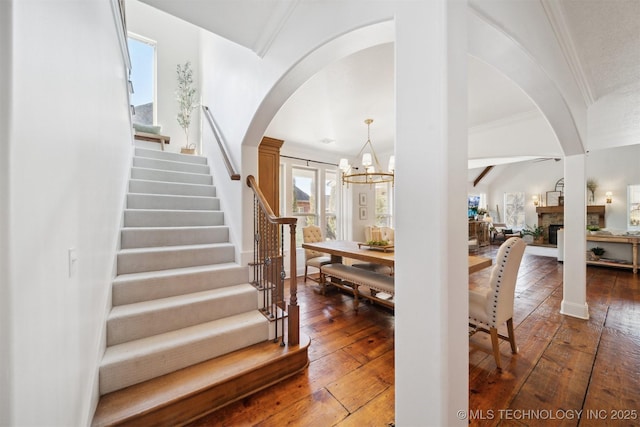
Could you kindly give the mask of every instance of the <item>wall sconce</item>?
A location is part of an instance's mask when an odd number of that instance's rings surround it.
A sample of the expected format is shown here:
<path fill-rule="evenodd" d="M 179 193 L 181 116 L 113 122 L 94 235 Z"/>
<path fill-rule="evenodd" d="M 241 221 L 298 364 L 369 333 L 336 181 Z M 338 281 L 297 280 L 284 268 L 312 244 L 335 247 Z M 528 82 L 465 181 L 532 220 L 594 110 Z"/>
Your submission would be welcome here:
<path fill-rule="evenodd" d="M 606 194 L 606 203 L 610 204 L 611 202 L 612 204 L 612 193 L 611 191 L 607 191 Z"/>
<path fill-rule="evenodd" d="M 536 206 L 536 208 L 539 204 L 539 197 L 537 195 L 533 195 L 532 198 L 534 206 Z"/>

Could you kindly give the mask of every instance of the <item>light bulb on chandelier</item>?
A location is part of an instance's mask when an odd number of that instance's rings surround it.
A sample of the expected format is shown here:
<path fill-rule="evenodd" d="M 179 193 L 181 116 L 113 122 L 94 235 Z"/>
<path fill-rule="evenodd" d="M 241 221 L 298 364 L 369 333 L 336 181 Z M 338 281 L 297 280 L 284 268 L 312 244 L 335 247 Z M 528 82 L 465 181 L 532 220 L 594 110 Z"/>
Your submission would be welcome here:
<path fill-rule="evenodd" d="M 367 119 L 364 121 L 367 126 L 367 140 L 356 157 L 357 159 L 362 153 L 362 167 L 350 165 L 348 160 L 345 158 L 340 159 L 339 166 L 342 172 L 342 180 L 343 184 L 371 184 L 389 182 L 393 184 L 394 182 L 395 159 L 393 155 L 389 158 L 389 172 L 383 172 L 377 156 L 370 139 L 370 126 L 374 119 Z M 370 152 L 364 152 L 368 145 Z"/>

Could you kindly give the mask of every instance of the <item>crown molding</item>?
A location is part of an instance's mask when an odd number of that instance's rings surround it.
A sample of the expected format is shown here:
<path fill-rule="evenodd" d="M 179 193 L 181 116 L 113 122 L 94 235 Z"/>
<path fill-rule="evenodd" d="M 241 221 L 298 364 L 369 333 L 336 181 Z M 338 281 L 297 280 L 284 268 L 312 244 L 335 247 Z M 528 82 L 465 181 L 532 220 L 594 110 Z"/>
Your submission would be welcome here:
<path fill-rule="evenodd" d="M 299 3 L 299 0 L 293 0 L 291 1 L 276 2 L 273 10 L 268 20 L 253 45 L 252 50 L 261 58 L 265 56 L 272 44 Z"/>
<path fill-rule="evenodd" d="M 557 0 L 541 0 L 541 3 L 558 41 L 563 54 L 575 79 L 579 89 L 588 107 L 592 105 L 595 101 L 590 82 L 583 68 L 571 34 L 570 34 L 561 3 Z"/>

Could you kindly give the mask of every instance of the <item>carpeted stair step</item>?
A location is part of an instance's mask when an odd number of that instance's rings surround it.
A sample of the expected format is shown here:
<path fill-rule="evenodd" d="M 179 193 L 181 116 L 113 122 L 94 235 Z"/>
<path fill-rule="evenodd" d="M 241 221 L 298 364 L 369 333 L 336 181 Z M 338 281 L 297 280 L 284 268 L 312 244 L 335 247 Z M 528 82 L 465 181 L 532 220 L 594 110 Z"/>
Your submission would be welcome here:
<path fill-rule="evenodd" d="M 229 243 L 220 243 L 216 244 L 196 245 L 125 249 L 118 252 L 117 259 L 117 275 L 124 274 L 177 268 L 231 262 L 235 261 L 235 250 L 233 245 Z"/>
<path fill-rule="evenodd" d="M 174 195 L 143 194 L 127 194 L 127 209 L 154 209 L 177 210 L 220 210 L 220 202 L 218 198 L 212 197 Z"/>
<path fill-rule="evenodd" d="M 241 284 L 217 289 L 114 307 L 111 311 L 107 320 L 107 346 L 111 346 L 164 333 L 258 309 L 258 291 L 254 286 L 247 284 Z"/>
<path fill-rule="evenodd" d="M 193 227 L 144 227 L 122 228 L 121 233 L 121 247 L 124 249 L 148 247 L 175 246 L 180 245 L 198 244 L 221 243 L 229 242 L 229 230 L 227 226 L 197 226 Z"/>
<path fill-rule="evenodd" d="M 133 167 L 131 170 L 131 178 L 134 179 L 160 181 L 169 182 L 186 183 L 206 185 L 213 185 L 212 175 L 161 170 L 157 169 L 141 168 Z"/>
<path fill-rule="evenodd" d="M 162 425 L 167 426 L 180 426 L 237 400 L 256 390 L 260 390 L 291 377 L 305 369 L 309 365 L 308 350 L 311 339 L 301 332 L 300 345 L 290 345 L 282 346 L 269 340 L 187 367 L 175 372 L 107 394 L 101 397 L 92 422 L 91 427 L 102 427 L 119 425 L 138 426 Z"/>
<path fill-rule="evenodd" d="M 237 315 L 142 339 L 108 347 L 103 358 L 99 373 L 100 395 L 104 394 L 136 384 L 233 351 L 265 340 L 268 335 L 268 322 L 260 312 L 256 310 Z"/>
<path fill-rule="evenodd" d="M 169 194 L 191 196 L 216 197 L 216 188 L 212 185 L 206 185 L 157 181 L 141 180 L 131 179 L 129 182 L 129 193 L 156 194 Z"/>
<path fill-rule="evenodd" d="M 112 302 L 113 306 L 128 304 L 186 294 L 193 292 L 198 292 L 245 283 L 249 282 L 249 267 L 241 266 L 236 263 L 222 263 L 220 264 L 190 267 L 157 271 L 125 274 L 117 276 L 113 282 L 112 295 Z"/>
<path fill-rule="evenodd" d="M 190 226 L 211 226 L 224 225 L 224 215 L 222 211 L 170 210 L 132 209 L 126 209 L 124 213 L 124 227 L 167 227 Z"/>
<path fill-rule="evenodd" d="M 154 158 L 134 157 L 133 160 L 133 167 L 182 172 L 201 174 L 209 174 L 210 170 L 208 165 L 204 164 L 185 163 L 185 162 L 158 159 Z"/>
<path fill-rule="evenodd" d="M 151 158 L 197 164 L 207 164 L 207 161 L 205 157 L 193 155 L 187 155 L 179 153 L 136 147 L 135 150 L 134 156 L 139 157 Z"/>

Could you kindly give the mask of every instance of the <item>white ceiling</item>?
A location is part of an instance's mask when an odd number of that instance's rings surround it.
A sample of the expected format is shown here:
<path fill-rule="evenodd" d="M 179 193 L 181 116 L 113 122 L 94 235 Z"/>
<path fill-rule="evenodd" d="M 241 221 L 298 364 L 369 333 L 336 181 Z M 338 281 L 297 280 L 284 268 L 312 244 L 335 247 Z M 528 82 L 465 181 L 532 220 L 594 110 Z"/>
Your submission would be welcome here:
<path fill-rule="evenodd" d="M 395 124 L 393 106 L 393 44 L 388 44 L 367 49 L 333 64 L 318 73 L 293 94 L 277 114 L 268 128 L 266 135 L 308 148 L 329 150 L 338 153 L 355 155 L 366 140 L 365 118 L 375 119 L 371 129 L 371 139 L 378 152 L 392 151 Z M 584 97 L 586 106 L 609 94 L 631 88 L 639 94 L 640 80 L 640 0 L 540 0 L 543 4 Z M 248 48 L 260 55 L 267 51 L 271 42 L 300 0 L 215 0 L 141 0 L 146 3 L 200 26 Z M 469 128 L 537 109 L 535 105 L 518 87 L 491 67 L 471 57 L 469 63 Z M 640 100 L 628 98 L 637 105 Z"/>
<path fill-rule="evenodd" d="M 393 150 L 395 129 L 393 43 L 368 48 L 327 67 L 309 80 L 282 106 L 265 133 L 269 136 L 307 148 L 313 147 L 347 155 L 356 155 L 368 137 L 364 119 L 371 118 L 375 120 L 371 127 L 371 139 L 375 149 L 380 153 Z M 469 73 L 468 117 L 470 128 L 537 109 L 530 98 L 510 80 L 482 61 L 469 57 Z"/>
<path fill-rule="evenodd" d="M 611 93 L 633 86 L 637 88 L 640 83 L 640 2 L 636 0 L 597 1 L 573 0 L 560 0 L 562 13 L 581 66 L 581 70 L 594 100 L 598 99 Z"/>

